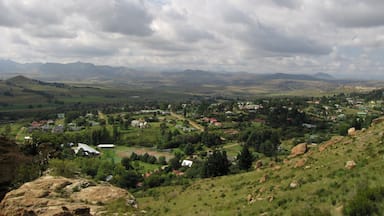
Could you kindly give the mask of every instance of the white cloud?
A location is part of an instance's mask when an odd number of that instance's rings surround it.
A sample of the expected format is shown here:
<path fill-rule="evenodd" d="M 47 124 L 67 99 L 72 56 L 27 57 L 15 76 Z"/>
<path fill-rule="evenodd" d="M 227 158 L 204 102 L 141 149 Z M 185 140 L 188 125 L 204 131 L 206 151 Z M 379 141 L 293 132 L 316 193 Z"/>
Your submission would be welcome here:
<path fill-rule="evenodd" d="M 195 0 L 191 1 L 177 0 L 77 0 L 55 1 L 22 0 L 18 1 L 8 0 L 0 0 L 0 58 L 11 59 L 18 61 L 53 61 L 57 62 L 80 61 L 90 61 L 97 64 L 108 64 L 125 65 L 130 67 L 179 68 L 260 72 L 284 72 L 311 73 L 321 71 L 348 76 L 363 76 L 367 74 L 379 74 L 383 72 L 384 26 L 384 2 L 380 0 L 329 0 L 323 1 L 301 0 L 259 0 L 255 1 L 247 0 Z"/>

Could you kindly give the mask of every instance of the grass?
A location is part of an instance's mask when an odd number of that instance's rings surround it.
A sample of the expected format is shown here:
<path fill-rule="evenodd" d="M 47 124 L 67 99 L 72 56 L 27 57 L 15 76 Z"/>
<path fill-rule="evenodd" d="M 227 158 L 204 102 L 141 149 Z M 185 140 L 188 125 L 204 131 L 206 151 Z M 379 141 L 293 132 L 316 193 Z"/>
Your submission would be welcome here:
<path fill-rule="evenodd" d="M 173 154 L 169 152 L 161 152 L 156 150 L 156 149 L 145 147 L 137 147 L 131 146 L 133 147 L 121 146 L 117 146 L 116 148 L 112 150 L 107 150 L 109 151 L 113 151 L 114 154 L 117 161 L 119 161 L 124 157 L 130 157 L 130 155 L 134 152 L 137 154 L 141 155 L 145 153 L 158 157 L 163 156 L 168 160 L 173 157 Z"/>
<path fill-rule="evenodd" d="M 354 195 L 359 184 L 364 183 L 371 187 L 384 186 L 384 179 L 380 176 L 384 169 L 383 160 L 384 144 L 380 143 L 381 139 L 380 133 L 384 129 L 384 125 L 376 125 L 364 132 L 360 132 L 354 137 L 344 137 L 340 140 L 330 139 L 333 144 L 321 152 L 317 148 L 313 148 L 307 153 L 296 158 L 292 158 L 285 162 L 278 163 L 281 168 L 277 170 L 269 165 L 264 167 L 260 170 L 234 175 L 214 178 L 197 180 L 187 187 L 176 186 L 155 188 L 150 191 L 137 193 L 138 201 L 142 208 L 146 209 L 149 214 L 158 215 L 256 215 L 266 212 L 270 215 L 294 215 L 299 212 L 317 211 L 334 215 L 343 215 L 339 207 L 346 204 Z M 344 167 L 347 160 L 354 160 L 358 165 L 350 171 Z M 304 167 L 295 168 L 296 161 L 305 157 L 307 161 Z M 292 181 L 298 181 L 299 185 L 296 189 L 289 186 Z M 269 175 L 266 182 L 260 184 L 259 179 L 265 175 Z M 250 203 L 246 198 L 250 195 L 255 201 Z M 149 194 L 159 194 L 155 198 Z M 276 163 L 272 161 L 268 163 Z"/>

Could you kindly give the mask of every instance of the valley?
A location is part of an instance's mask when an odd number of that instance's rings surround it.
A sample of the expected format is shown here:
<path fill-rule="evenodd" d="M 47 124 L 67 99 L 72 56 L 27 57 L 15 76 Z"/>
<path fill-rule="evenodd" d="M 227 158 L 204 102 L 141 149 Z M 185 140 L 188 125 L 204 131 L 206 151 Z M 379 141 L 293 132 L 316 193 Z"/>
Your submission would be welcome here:
<path fill-rule="evenodd" d="M 203 94 L 196 92 L 167 92 L 145 88 L 132 91 L 128 88 L 117 88 L 100 84 L 94 84 L 52 83 L 19 76 L 3 81 L 2 86 L 10 91 L 0 98 L 4 104 L 1 114 L 2 123 L 0 129 L 4 144 L 14 146 L 14 153 L 26 158 L 20 162 L 12 161 L 14 168 L 1 184 L 5 192 L 18 187 L 41 176 L 62 176 L 68 178 L 84 178 L 99 184 L 113 185 L 131 191 L 139 206 L 134 208 L 120 203 L 98 203 L 95 208 L 101 210 L 100 215 L 116 212 L 121 214 L 170 215 L 224 215 L 351 215 L 355 212 L 380 212 L 383 208 L 381 200 L 384 196 L 381 192 L 382 182 L 379 174 L 381 170 L 383 130 L 383 89 L 353 84 L 349 91 L 341 93 L 332 88 L 318 96 L 303 94 L 310 92 L 301 85 L 299 94 L 294 88 L 280 88 L 280 92 L 264 94 L 248 93 L 235 97 L 236 93 L 224 89 L 219 96 L 211 90 Z M 316 86 L 311 78 L 302 76 L 301 80 L 270 80 L 279 84 L 301 83 Z M 37 209 L 22 207 L 26 211 L 41 211 L 50 214 L 50 208 Z M 355 206 L 355 199 L 365 199 L 366 205 Z M 360 188 L 376 193 L 372 195 L 361 194 Z M 111 210 L 112 205 L 118 205 L 120 210 Z M 8 158 L 8 152 L 4 151 L 1 158 Z M 241 92 L 246 92 L 246 87 L 242 87 Z M 373 201 L 369 196 L 378 197 Z M 279 79 L 285 77 L 279 73 Z M 1 208 L 9 208 L 4 204 Z"/>

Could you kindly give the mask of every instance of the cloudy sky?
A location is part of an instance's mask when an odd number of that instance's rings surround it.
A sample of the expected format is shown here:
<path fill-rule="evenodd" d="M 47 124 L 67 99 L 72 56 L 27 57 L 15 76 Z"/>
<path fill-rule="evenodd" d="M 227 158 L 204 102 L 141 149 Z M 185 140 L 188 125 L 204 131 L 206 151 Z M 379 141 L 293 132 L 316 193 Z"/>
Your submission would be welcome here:
<path fill-rule="evenodd" d="M 219 71 L 245 71 L 258 73 L 277 72 L 302 73 L 327 72 L 337 76 L 367 77 L 374 78 L 384 73 L 384 0 L 198 0 L 8 0 L 0 0 L 0 58 L 14 60 L 20 62 L 68 62 L 79 61 L 130 67 L 146 67 L 154 69 L 199 69 Z"/>

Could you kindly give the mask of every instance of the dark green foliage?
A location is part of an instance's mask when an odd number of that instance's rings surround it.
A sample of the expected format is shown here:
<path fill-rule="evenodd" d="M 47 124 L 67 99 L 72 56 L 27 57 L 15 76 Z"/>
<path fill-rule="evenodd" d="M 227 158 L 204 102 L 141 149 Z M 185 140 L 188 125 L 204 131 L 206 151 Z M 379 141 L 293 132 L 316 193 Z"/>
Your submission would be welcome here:
<path fill-rule="evenodd" d="M 209 147 L 216 146 L 222 144 L 222 143 L 221 139 L 219 135 L 214 133 L 209 133 L 207 130 L 203 132 L 201 138 L 202 143 Z"/>
<path fill-rule="evenodd" d="M 247 146 L 244 145 L 242 148 L 241 152 L 237 155 L 238 165 L 241 170 L 249 170 L 251 168 L 254 158 L 252 154 L 249 150 Z"/>
<path fill-rule="evenodd" d="M 172 170 L 177 170 L 181 167 L 180 158 L 181 157 L 177 157 L 177 156 L 169 160 L 168 165 L 169 163 L 169 168 Z"/>
<path fill-rule="evenodd" d="M 186 170 L 185 175 L 186 177 L 191 178 L 197 178 L 201 177 L 203 166 L 204 164 L 203 163 L 199 161 L 195 161 L 191 167 Z"/>
<path fill-rule="evenodd" d="M 230 164 L 227 158 L 226 152 L 224 151 L 214 150 L 211 156 L 210 154 L 207 159 L 204 163 L 202 170 L 202 177 L 209 177 L 222 176 L 228 174 Z"/>
<path fill-rule="evenodd" d="M 138 182 L 142 181 L 143 178 L 142 177 L 137 171 L 133 170 L 127 170 L 129 171 L 124 171 L 121 173 L 113 177 L 113 182 L 117 184 L 119 187 L 126 188 L 134 188 L 137 186 Z"/>
<path fill-rule="evenodd" d="M 129 163 L 131 162 L 129 158 L 127 157 L 125 157 L 121 159 L 121 163 L 126 170 L 130 170 L 133 169 L 132 165 Z"/>
<path fill-rule="evenodd" d="M 264 154 L 267 156 L 273 156 L 277 153 L 277 149 L 280 143 L 280 137 L 277 131 L 274 129 L 263 127 L 259 127 L 261 128 L 251 128 L 244 132 L 242 136 L 242 140 L 244 140 L 247 146 L 250 146 L 254 148 L 256 152 L 259 152 Z"/>
<path fill-rule="evenodd" d="M 162 165 L 166 165 L 167 163 L 166 158 L 164 156 L 160 156 L 158 159 L 158 164 Z"/>
<path fill-rule="evenodd" d="M 133 151 L 129 159 L 130 161 L 134 161 L 139 160 L 146 163 L 155 164 L 157 163 L 157 158 L 155 156 L 151 155 L 147 154 L 149 153 L 144 153 L 143 155 L 139 155 L 134 152 Z"/>
<path fill-rule="evenodd" d="M 367 188 L 369 187 L 365 185 L 360 185 L 356 194 L 345 206 L 344 211 L 345 215 L 353 216 L 368 215 L 380 215 L 378 214 L 384 211 L 384 210 L 381 205 L 383 203 L 384 195 L 384 187 Z"/>
<path fill-rule="evenodd" d="M 72 178 L 70 177 L 74 177 L 79 170 L 78 165 L 73 161 L 67 160 L 63 160 L 53 159 L 49 161 L 50 168 L 51 168 L 54 175 L 57 175 Z"/>
<path fill-rule="evenodd" d="M 184 153 L 187 155 L 192 155 L 194 152 L 195 151 L 193 145 L 189 143 L 185 145 L 184 149 Z"/>
<path fill-rule="evenodd" d="M 155 187 L 159 186 L 165 182 L 165 180 L 164 176 L 155 173 L 155 174 L 150 175 L 148 178 L 146 178 L 144 182 L 145 186 L 151 187 Z"/>

